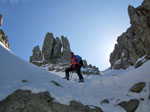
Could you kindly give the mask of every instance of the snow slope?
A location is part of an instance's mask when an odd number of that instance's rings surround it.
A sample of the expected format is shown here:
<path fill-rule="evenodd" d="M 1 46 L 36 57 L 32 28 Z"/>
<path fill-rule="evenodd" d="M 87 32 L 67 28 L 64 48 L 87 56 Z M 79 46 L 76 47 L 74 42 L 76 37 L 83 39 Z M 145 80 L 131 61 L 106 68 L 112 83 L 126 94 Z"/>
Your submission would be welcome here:
<path fill-rule="evenodd" d="M 83 104 L 90 105 L 98 106 L 102 108 L 104 112 L 126 112 L 121 107 L 116 105 L 117 104 L 121 101 L 127 101 L 130 99 L 137 99 L 144 98 L 145 100 L 141 102 L 136 112 L 149 112 L 150 110 L 150 100 L 147 99 L 148 95 L 148 83 L 150 80 L 150 71 L 149 67 L 150 65 L 150 61 L 145 63 L 144 65 L 139 68 L 135 69 L 131 68 L 127 70 L 119 70 L 117 71 L 108 69 L 108 70 L 103 72 L 103 76 L 84 76 L 85 82 L 83 83 L 78 83 L 78 78 L 76 74 L 73 74 L 73 78 L 68 81 L 61 78 L 65 76 L 64 72 L 51 73 L 46 70 L 43 70 L 40 68 L 23 60 L 16 56 L 10 51 L 5 48 L 1 45 L 0 46 L 0 100 L 2 100 L 12 93 L 17 89 L 28 89 L 35 93 L 43 91 L 49 91 L 51 94 L 56 100 L 57 101 L 68 105 L 70 100 L 77 100 L 83 103 Z M 136 83 L 139 82 L 143 82 L 143 81 L 147 83 L 146 87 L 143 89 L 146 90 L 141 92 L 143 93 L 137 93 L 139 94 L 128 92 L 131 87 Z M 108 104 L 100 104 L 100 102 L 105 99 L 107 99 L 111 102 Z M 56 86 L 50 81 L 54 81 L 59 83 L 62 87 Z M 27 80 L 27 82 L 22 82 L 22 80 Z"/>

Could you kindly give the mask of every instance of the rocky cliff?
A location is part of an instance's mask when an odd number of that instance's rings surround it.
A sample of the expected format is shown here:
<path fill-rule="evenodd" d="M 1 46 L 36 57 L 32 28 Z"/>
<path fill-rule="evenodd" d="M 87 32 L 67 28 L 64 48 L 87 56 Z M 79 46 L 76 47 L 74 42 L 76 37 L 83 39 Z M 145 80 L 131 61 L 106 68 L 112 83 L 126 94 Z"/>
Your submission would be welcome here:
<path fill-rule="evenodd" d="M 47 33 L 44 40 L 43 44 L 42 51 L 41 51 L 39 46 L 34 47 L 32 56 L 30 58 L 30 62 L 35 63 L 33 62 L 42 61 L 49 62 L 54 64 L 57 63 L 70 63 L 70 46 L 69 42 L 67 38 L 63 36 L 61 36 L 61 40 L 60 41 L 59 37 L 57 37 L 55 38 L 52 33 Z"/>
<path fill-rule="evenodd" d="M 141 6 L 134 8 L 133 6 L 129 6 L 128 8 L 128 12 L 130 19 L 131 26 L 127 30 L 127 31 L 122 34 L 122 35 L 118 37 L 117 42 L 115 45 L 114 51 L 111 53 L 110 58 L 111 68 L 118 69 L 122 68 L 125 69 L 129 67 L 129 66 L 133 66 L 137 67 L 148 60 L 150 59 L 150 0 L 144 0 Z M 139 57 L 140 58 L 143 58 L 144 61 L 138 62 Z M 139 64 L 140 62 L 141 64 Z"/>
<path fill-rule="evenodd" d="M 6 48 L 10 49 L 10 45 L 9 44 L 7 35 L 2 31 L 4 30 L 0 30 L 0 42 L 4 43 L 2 44 L 5 45 Z"/>
<path fill-rule="evenodd" d="M 42 61 L 43 59 L 42 53 L 39 46 L 35 46 L 37 47 L 34 47 L 32 52 L 33 52 L 32 56 L 30 58 L 30 62 L 34 61 L 35 60 Z"/>
<path fill-rule="evenodd" d="M 31 93 L 31 91 L 29 90 L 16 90 L 12 95 L 8 96 L 5 100 L 1 101 L 0 102 L 0 112 L 103 112 L 101 108 L 98 107 L 90 108 L 90 106 L 84 105 L 79 102 L 75 101 L 70 101 L 70 105 L 66 105 L 59 103 L 55 101 L 54 102 L 54 98 L 52 98 L 49 92 L 45 92 L 34 94 L 36 93 Z"/>
<path fill-rule="evenodd" d="M 0 42 L 2 42 L 5 47 L 9 49 L 10 49 L 10 45 L 9 44 L 7 35 L 5 34 L 3 30 L 0 30 Z M 0 14 L 0 27 L 2 24 L 2 20 L 3 22 L 2 15 L 2 14 Z"/>

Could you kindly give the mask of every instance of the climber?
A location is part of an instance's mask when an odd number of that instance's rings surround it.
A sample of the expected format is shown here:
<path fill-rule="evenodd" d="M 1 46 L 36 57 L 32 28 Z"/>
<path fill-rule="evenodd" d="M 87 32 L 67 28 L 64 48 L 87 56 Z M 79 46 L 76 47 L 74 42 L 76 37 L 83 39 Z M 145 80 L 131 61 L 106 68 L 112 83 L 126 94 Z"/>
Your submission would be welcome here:
<path fill-rule="evenodd" d="M 84 82 L 83 77 L 81 73 L 81 68 L 83 64 L 82 59 L 80 56 L 76 55 L 75 56 L 73 52 L 70 53 L 71 61 L 71 65 L 68 69 L 67 67 L 65 71 L 66 75 L 65 79 L 69 80 L 69 72 L 74 71 L 76 71 L 77 75 L 78 73 L 79 78 L 79 82 Z"/>
<path fill-rule="evenodd" d="M 0 26 L 2 25 L 3 17 L 2 19 L 2 14 L 0 14 Z"/>

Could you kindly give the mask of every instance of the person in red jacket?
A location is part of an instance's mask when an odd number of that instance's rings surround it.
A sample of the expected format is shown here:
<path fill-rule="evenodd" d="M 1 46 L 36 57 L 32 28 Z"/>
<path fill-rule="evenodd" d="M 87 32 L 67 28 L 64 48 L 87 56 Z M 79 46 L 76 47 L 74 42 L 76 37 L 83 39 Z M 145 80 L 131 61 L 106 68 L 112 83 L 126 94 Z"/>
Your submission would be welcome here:
<path fill-rule="evenodd" d="M 79 82 L 84 82 L 83 77 L 81 73 L 81 68 L 82 66 L 80 62 L 78 62 L 78 60 L 75 56 L 73 52 L 70 53 L 71 61 L 71 67 L 67 68 L 66 67 L 65 74 L 66 72 L 66 77 L 65 77 L 68 81 L 69 79 L 69 72 L 72 71 L 76 71 L 77 75 L 78 73 L 79 78 Z"/>

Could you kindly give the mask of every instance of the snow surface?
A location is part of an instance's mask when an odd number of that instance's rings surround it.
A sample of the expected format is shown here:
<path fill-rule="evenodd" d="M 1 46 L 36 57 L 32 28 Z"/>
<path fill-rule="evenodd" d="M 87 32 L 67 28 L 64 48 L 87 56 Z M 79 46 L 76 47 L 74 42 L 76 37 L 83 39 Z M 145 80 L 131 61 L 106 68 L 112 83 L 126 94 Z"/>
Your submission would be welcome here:
<path fill-rule="evenodd" d="M 0 46 L 0 100 L 1 100 L 5 99 L 8 95 L 12 94 L 15 90 L 19 89 L 32 90 L 33 93 L 36 93 L 44 91 L 49 91 L 51 95 L 55 98 L 55 100 L 61 103 L 68 104 L 70 100 L 77 100 L 86 105 L 91 105 L 101 107 L 104 112 L 125 112 L 125 110 L 119 106 L 117 104 L 122 101 L 127 101 L 131 99 L 137 99 L 144 98 L 144 101 L 140 101 L 140 104 L 136 112 L 150 112 L 150 100 L 148 100 L 148 96 L 149 90 L 148 84 L 150 81 L 150 61 L 149 61 L 145 63 L 139 68 L 135 69 L 131 67 L 126 70 L 119 70 L 107 69 L 105 72 L 104 70 L 102 76 L 98 75 L 92 75 L 88 76 L 84 75 L 84 78 L 85 82 L 83 83 L 78 83 L 78 76 L 74 73 L 72 74 L 72 78 L 68 81 L 62 78 L 63 77 L 65 76 L 64 72 L 51 72 L 51 73 L 46 70 L 44 70 L 26 61 L 21 59 L 13 54 L 11 51 L 7 50 L 1 45 Z M 129 92 L 129 90 L 136 82 L 146 82 L 146 86 L 142 92 L 140 93 L 133 93 Z M 107 99 L 111 102 L 108 104 L 100 104 L 100 102 L 105 99 Z M 63 88 L 55 85 L 50 81 L 54 81 L 59 83 Z M 22 82 L 22 80 L 27 80 L 27 82 Z"/>
<path fill-rule="evenodd" d="M 121 63 L 121 59 L 119 59 L 115 62 L 114 66 L 116 64 L 120 64 Z"/>

